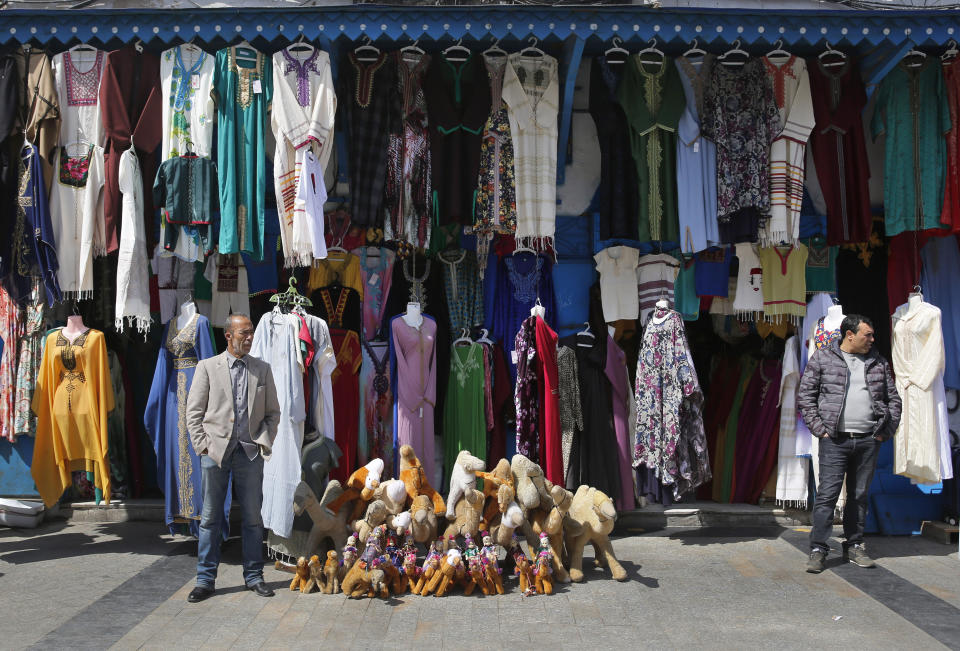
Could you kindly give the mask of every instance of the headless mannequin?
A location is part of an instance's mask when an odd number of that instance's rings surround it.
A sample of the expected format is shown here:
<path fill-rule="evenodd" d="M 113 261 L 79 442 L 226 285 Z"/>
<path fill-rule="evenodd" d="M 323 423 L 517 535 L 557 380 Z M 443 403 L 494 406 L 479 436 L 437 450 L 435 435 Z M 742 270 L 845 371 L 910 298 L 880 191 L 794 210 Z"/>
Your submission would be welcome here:
<path fill-rule="evenodd" d="M 71 315 L 67 317 L 67 325 L 63 328 L 62 333 L 66 338 L 72 342 L 80 335 L 84 333 L 88 329 L 83 322 L 82 316 L 78 315 Z"/>
<path fill-rule="evenodd" d="M 825 316 L 823 325 L 825 331 L 836 331 L 840 329 L 844 317 L 842 305 L 836 304 L 829 307 Z M 807 334 L 810 336 L 808 347 L 808 359 L 811 358 L 816 351 L 816 344 L 814 338 L 814 330 Z"/>
<path fill-rule="evenodd" d="M 909 296 L 908 301 L 908 312 L 913 310 L 923 303 L 923 298 L 922 294 L 918 293 L 914 293 Z"/>
<path fill-rule="evenodd" d="M 421 310 L 421 306 L 419 302 L 408 302 L 406 311 L 402 318 L 407 325 L 418 330 L 423 323 L 423 316 Z"/>
<path fill-rule="evenodd" d="M 666 320 L 666 319 L 669 314 L 669 303 L 665 299 L 661 299 L 656 302 L 655 307 L 656 308 L 650 320 L 656 324 L 659 324 Z M 663 311 L 663 315 L 657 316 L 658 311 Z"/>
<path fill-rule="evenodd" d="M 181 330 L 187 326 L 197 311 L 196 305 L 194 304 L 192 300 L 188 300 L 180 306 L 179 313 L 176 324 L 178 330 Z"/>

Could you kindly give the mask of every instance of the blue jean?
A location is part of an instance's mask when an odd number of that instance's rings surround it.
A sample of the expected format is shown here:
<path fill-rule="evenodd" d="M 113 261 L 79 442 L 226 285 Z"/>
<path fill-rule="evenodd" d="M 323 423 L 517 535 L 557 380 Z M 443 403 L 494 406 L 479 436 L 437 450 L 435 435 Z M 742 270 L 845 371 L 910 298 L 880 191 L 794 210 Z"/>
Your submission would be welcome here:
<path fill-rule="evenodd" d="M 224 522 L 224 504 L 230 485 L 231 473 L 242 510 L 242 526 L 241 530 L 243 574 L 245 585 L 250 586 L 263 582 L 263 525 L 261 516 L 263 469 L 263 458 L 259 455 L 251 462 L 239 444 L 225 456 L 222 468 L 207 455 L 201 456 L 203 505 L 199 534 L 197 572 L 197 586 L 214 588 L 221 555 L 221 545 Z"/>
<path fill-rule="evenodd" d="M 825 552 L 829 550 L 828 540 L 832 532 L 835 507 L 846 475 L 847 496 L 843 514 L 844 546 L 862 543 L 869 498 L 869 489 L 876 468 L 880 443 L 871 436 L 855 439 L 838 432 L 833 438 L 825 436 L 819 440 L 819 458 L 820 478 L 813 513 L 813 525 L 810 535 L 811 550 L 820 549 Z"/>

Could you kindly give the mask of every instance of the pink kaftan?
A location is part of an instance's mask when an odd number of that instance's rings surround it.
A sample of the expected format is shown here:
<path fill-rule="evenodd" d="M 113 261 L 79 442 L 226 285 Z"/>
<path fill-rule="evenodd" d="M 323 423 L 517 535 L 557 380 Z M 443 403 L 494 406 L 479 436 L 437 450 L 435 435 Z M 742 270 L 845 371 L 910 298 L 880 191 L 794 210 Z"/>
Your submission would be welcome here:
<path fill-rule="evenodd" d="M 419 328 L 410 327 L 401 316 L 391 320 L 392 355 L 394 356 L 397 380 L 394 393 L 397 406 L 396 410 L 394 451 L 404 444 L 411 445 L 420 459 L 427 477 L 435 481 L 434 410 L 436 399 L 436 358 L 435 349 L 437 330 L 436 321 L 424 315 L 422 323 Z"/>
<path fill-rule="evenodd" d="M 612 409 L 617 443 L 621 492 L 620 496 L 614 496 L 618 512 L 633 509 L 635 505 L 633 491 L 632 446 L 629 435 L 628 402 L 633 397 L 626 369 L 626 354 L 608 334 L 607 343 L 607 358 L 605 368 L 605 373 L 611 384 Z"/>

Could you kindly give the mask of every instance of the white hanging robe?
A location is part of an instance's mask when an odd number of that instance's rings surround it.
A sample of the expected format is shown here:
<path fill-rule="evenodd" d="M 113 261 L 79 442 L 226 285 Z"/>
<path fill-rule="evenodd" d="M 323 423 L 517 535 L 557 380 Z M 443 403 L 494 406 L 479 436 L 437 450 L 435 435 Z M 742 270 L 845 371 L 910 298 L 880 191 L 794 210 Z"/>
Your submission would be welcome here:
<path fill-rule="evenodd" d="M 779 404 L 780 410 L 780 420 L 776 496 L 778 503 L 806 509 L 808 473 L 808 459 L 796 456 L 797 410 L 796 405 L 797 389 L 800 378 L 799 363 L 799 345 L 798 338 L 795 334 L 787 340 L 783 357 Z"/>
<path fill-rule="evenodd" d="M 309 266 L 313 259 L 313 247 L 309 237 L 294 237 L 295 212 L 302 212 L 303 206 L 297 203 L 295 198 L 304 150 L 309 148 L 316 152 L 321 169 L 326 169 L 333 147 L 333 131 L 337 103 L 328 54 L 317 48 L 304 59 L 302 54 L 283 49 L 273 55 L 274 98 L 271 113 L 271 125 L 276 141 L 274 160 L 274 182 L 281 227 L 281 239 L 285 267 Z"/>
<path fill-rule="evenodd" d="M 264 527 L 283 537 L 291 536 L 294 515 L 293 496 L 301 476 L 301 452 L 305 411 L 303 369 L 297 334 L 300 328 L 299 318 L 291 314 L 282 314 L 276 309 L 263 315 L 256 329 L 250 355 L 270 364 L 281 412 L 277 434 L 270 458 L 265 460 L 263 472 L 263 498 L 261 512 Z"/>
<path fill-rule="evenodd" d="M 518 243 L 535 249 L 539 245 L 553 245 L 556 216 L 556 188 L 559 88 L 557 60 L 551 56 L 529 57 L 515 53 L 508 56 L 501 96 L 507 106 L 514 152 L 514 165 L 517 218 L 516 239 Z"/>
<path fill-rule="evenodd" d="M 779 66 L 766 57 L 762 59 L 774 90 L 775 99 L 779 109 L 781 132 L 770 146 L 770 214 L 760 232 L 760 241 L 763 246 L 771 246 L 782 242 L 793 243 L 798 240 L 800 210 L 803 197 L 806 144 L 815 122 L 808 73 L 805 62 L 802 58 L 791 56 Z"/>
<path fill-rule="evenodd" d="M 143 213 L 143 187 L 139 161 L 132 147 L 120 156 L 118 183 L 122 196 L 122 218 L 118 256 L 116 301 L 115 306 L 115 329 L 122 333 L 126 320 L 136 327 L 137 331 L 146 335 L 151 325 L 147 248 L 143 221 L 140 217 Z"/>
<path fill-rule="evenodd" d="M 941 327 L 940 309 L 924 301 L 902 306 L 893 314 L 892 359 L 896 380 L 896 386 L 902 400 L 902 416 L 894 441 L 894 473 L 912 478 L 917 483 L 935 483 L 941 481 L 939 420 L 935 387 L 939 379 L 941 388 L 945 362 L 944 345 Z"/>

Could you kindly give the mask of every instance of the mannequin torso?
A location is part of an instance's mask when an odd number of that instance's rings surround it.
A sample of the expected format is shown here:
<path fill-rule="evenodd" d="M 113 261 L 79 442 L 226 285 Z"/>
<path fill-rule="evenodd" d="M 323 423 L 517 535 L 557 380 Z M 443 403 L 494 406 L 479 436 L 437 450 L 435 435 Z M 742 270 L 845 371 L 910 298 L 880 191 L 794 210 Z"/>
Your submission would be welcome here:
<path fill-rule="evenodd" d="M 186 300 L 180 307 L 177 319 L 176 326 L 179 331 L 185 328 L 198 310 L 192 300 Z"/>
<path fill-rule="evenodd" d="M 72 342 L 80 335 L 84 333 L 88 329 L 83 322 L 82 316 L 78 315 L 72 315 L 67 317 L 67 325 L 63 328 L 62 333 L 66 338 Z"/>
<path fill-rule="evenodd" d="M 402 317 L 405 323 L 411 327 L 419 329 L 423 322 L 423 317 L 420 303 L 416 302 L 407 302 L 407 309 L 405 313 Z"/>

